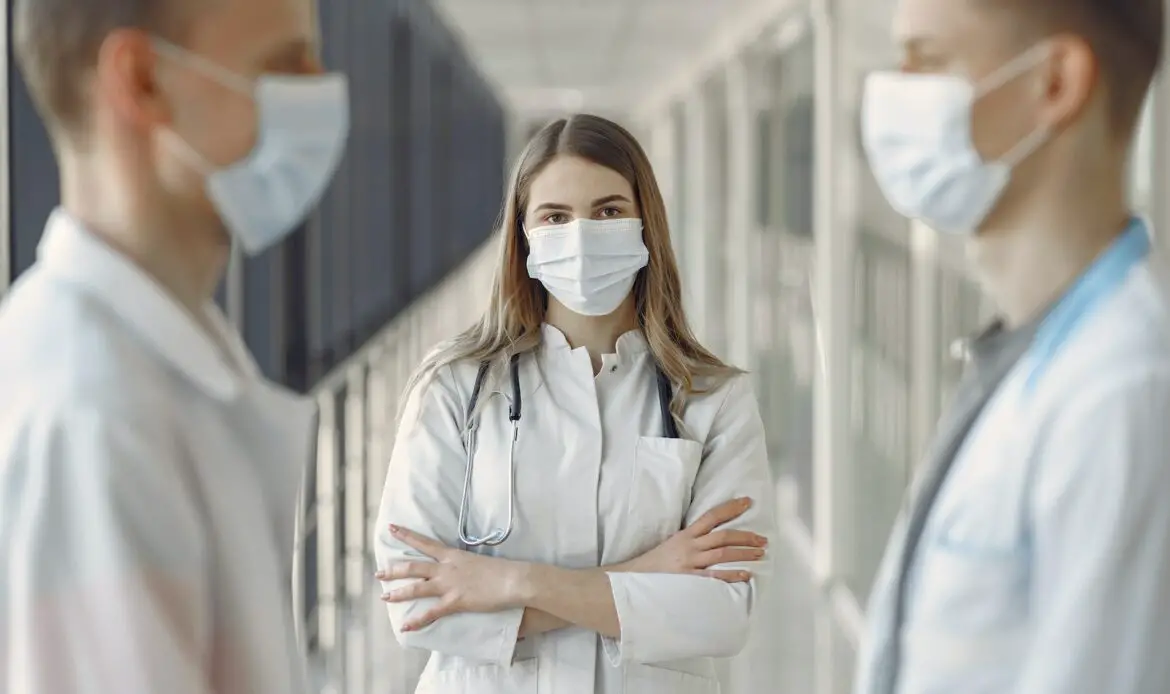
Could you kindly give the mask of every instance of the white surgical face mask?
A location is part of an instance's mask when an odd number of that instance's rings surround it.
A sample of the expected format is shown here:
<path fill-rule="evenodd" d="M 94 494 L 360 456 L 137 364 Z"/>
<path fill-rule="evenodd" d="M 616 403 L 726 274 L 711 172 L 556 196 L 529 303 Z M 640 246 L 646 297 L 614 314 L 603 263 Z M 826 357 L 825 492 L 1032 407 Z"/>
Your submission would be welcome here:
<path fill-rule="evenodd" d="M 1013 59 L 976 86 L 958 76 L 884 72 L 871 74 L 867 79 L 863 103 L 862 123 L 864 147 L 878 184 L 893 207 L 904 216 L 921 220 L 937 230 L 952 233 L 974 233 L 1001 198 L 1014 167 L 1038 149 L 1051 135 L 1046 128 L 1037 128 L 997 161 L 985 162 L 972 144 L 971 116 L 977 99 L 1022 75 L 1045 56 L 1042 45 Z"/>
<path fill-rule="evenodd" d="M 216 167 L 175 132 L 168 133 L 168 139 L 179 155 L 206 177 L 208 194 L 230 233 L 249 254 L 256 254 L 278 243 L 294 230 L 322 197 L 342 157 L 349 128 L 348 86 L 345 76 L 338 73 L 319 76 L 263 75 L 253 82 L 195 54 L 158 39 L 154 45 L 162 53 L 220 83 L 254 98 L 258 115 L 256 146 L 244 159 L 225 167 Z"/>
<path fill-rule="evenodd" d="M 539 280 L 554 298 L 571 311 L 585 316 L 600 316 L 612 314 L 630 294 L 638 271 L 647 266 L 649 254 L 642 237 L 643 225 L 641 219 L 622 218 L 598 220 L 580 219 L 561 225 L 539 227 L 528 231 L 529 254 L 527 264 L 530 277 Z"/>

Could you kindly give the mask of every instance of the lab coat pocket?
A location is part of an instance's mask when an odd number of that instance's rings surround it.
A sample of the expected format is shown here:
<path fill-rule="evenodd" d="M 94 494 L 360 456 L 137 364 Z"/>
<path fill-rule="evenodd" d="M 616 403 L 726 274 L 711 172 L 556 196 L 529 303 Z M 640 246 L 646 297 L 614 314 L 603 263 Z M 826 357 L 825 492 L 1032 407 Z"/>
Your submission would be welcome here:
<path fill-rule="evenodd" d="M 693 485 L 701 462 L 703 450 L 702 445 L 691 440 L 654 437 L 641 437 L 636 446 L 632 482 L 630 486 L 628 514 L 641 540 L 656 544 L 666 539 L 681 528 L 690 504 Z"/>
<path fill-rule="evenodd" d="M 1021 653 L 1025 642 L 1029 584 L 1028 556 L 1025 550 L 987 550 L 946 544 L 936 539 L 924 547 L 914 597 L 914 609 L 909 619 L 904 637 L 908 647 L 922 654 L 942 672 L 976 672 L 990 664 L 1012 662 Z"/>
<path fill-rule="evenodd" d="M 414 694 L 539 694 L 539 658 L 531 657 L 520 660 L 516 660 L 510 665 L 485 664 L 451 668 L 424 673 Z"/>
<path fill-rule="evenodd" d="M 718 680 L 713 677 L 700 676 L 686 671 L 660 665 L 640 664 L 628 664 L 625 669 L 624 680 L 625 690 L 632 693 L 643 694 L 720 694 L 721 689 Z"/>

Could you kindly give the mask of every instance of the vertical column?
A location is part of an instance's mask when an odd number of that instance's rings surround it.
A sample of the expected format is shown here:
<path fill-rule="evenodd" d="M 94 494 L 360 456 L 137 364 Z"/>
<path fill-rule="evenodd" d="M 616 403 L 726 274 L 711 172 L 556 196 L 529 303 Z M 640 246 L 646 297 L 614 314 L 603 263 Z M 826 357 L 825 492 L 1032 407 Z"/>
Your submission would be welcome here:
<path fill-rule="evenodd" d="M 687 183 L 682 172 L 683 153 L 679 147 L 684 143 L 679 131 L 684 128 L 683 119 L 679 117 L 680 111 L 670 109 L 665 111 L 656 119 L 651 127 L 649 144 L 649 154 L 665 205 L 673 249 L 681 272 L 685 273 L 684 259 L 686 254 L 683 244 L 685 237 L 684 223 L 687 211 L 683 209 L 687 199 L 685 193 Z M 683 295 L 688 296 L 693 292 L 689 276 L 683 278 Z"/>
<path fill-rule="evenodd" d="M 647 152 L 666 207 L 669 215 L 677 199 L 677 184 L 672 174 L 674 169 L 673 134 L 672 124 L 669 113 L 665 113 L 653 121 L 649 129 Z M 671 224 L 676 220 L 670 219 Z"/>
<path fill-rule="evenodd" d="M 316 487 L 317 491 L 316 512 L 318 533 L 317 550 L 318 591 L 317 620 L 318 647 L 322 656 L 326 681 L 344 683 L 344 671 L 342 667 L 343 641 L 340 628 L 340 578 L 338 568 L 341 553 L 338 543 L 340 532 L 338 520 L 338 485 L 337 476 L 340 451 L 336 392 L 330 390 L 319 394 L 319 430 Z"/>
<path fill-rule="evenodd" d="M 815 561 L 818 574 L 823 577 L 846 575 L 849 559 L 845 553 L 852 528 L 850 504 L 837 502 L 849 499 L 851 444 L 853 320 L 853 270 L 856 240 L 854 227 L 845 223 L 837 207 L 839 134 L 848 130 L 835 128 L 839 115 L 839 35 L 834 0 L 817 0 L 812 7 L 815 31 L 815 200 L 814 219 L 815 249 L 813 282 L 820 360 L 814 395 L 814 431 Z"/>
<path fill-rule="evenodd" d="M 3 26 L 3 45 L 0 51 L 0 296 L 4 295 L 12 279 L 11 232 L 10 183 L 11 166 L 9 128 L 10 93 L 9 80 L 10 65 L 8 45 L 9 41 L 8 9 L 0 15 L 0 22 Z"/>
<path fill-rule="evenodd" d="M 712 243 L 724 243 L 725 270 L 722 274 L 725 283 L 724 306 L 720 307 L 726 340 L 726 357 L 730 363 L 755 372 L 761 359 L 754 347 L 756 330 L 753 322 L 755 290 L 758 286 L 757 240 L 759 236 L 760 157 L 769 155 L 760 150 L 765 146 L 758 125 L 760 111 L 767 96 L 760 75 L 760 60 L 751 46 L 747 46 L 727 64 L 725 102 L 727 135 L 725 232 L 711 231 Z M 741 653 L 727 661 L 722 681 L 729 691 L 770 691 L 783 676 L 783 663 L 776 656 L 777 643 L 782 640 L 782 628 L 777 619 L 783 598 L 770 591 L 762 595 L 756 610 L 763 618 L 757 621 L 752 636 Z"/>
<path fill-rule="evenodd" d="M 682 236 L 680 245 L 683 250 L 680 266 L 689 316 L 700 340 L 709 341 L 714 332 L 713 318 L 707 304 L 709 293 L 709 266 L 705 245 L 708 236 L 712 231 L 710 227 L 712 184 L 710 173 L 712 161 L 709 106 L 703 90 L 697 88 L 687 99 L 684 105 L 683 126 L 685 130 L 686 165 L 682 185 L 686 219 L 679 230 Z"/>
<path fill-rule="evenodd" d="M 755 165 L 761 145 L 756 120 L 756 106 L 751 90 L 759 84 L 755 74 L 757 67 L 754 55 L 749 52 L 734 59 L 727 68 L 728 161 L 726 259 L 729 271 L 725 273 L 727 281 L 725 316 L 728 339 L 727 356 L 731 363 L 744 368 L 753 369 L 752 294 L 754 278 L 749 270 L 753 267 L 752 239 L 754 235 L 759 186 L 756 181 L 757 169 Z"/>
<path fill-rule="evenodd" d="M 389 381 L 390 359 L 395 341 L 391 335 L 384 341 L 387 347 L 376 350 L 370 357 L 370 367 L 367 374 L 366 393 L 367 406 L 365 416 L 367 454 L 365 458 L 365 496 L 366 520 L 363 527 L 371 561 L 379 529 L 376 524 L 390 453 L 390 440 L 395 423 L 392 399 L 388 396 L 393 386 Z M 396 646 L 383 604 L 371 595 L 358 605 L 358 609 L 367 616 L 368 691 L 376 691 L 388 681 L 391 674 L 386 667 L 391 648 Z"/>
<path fill-rule="evenodd" d="M 1170 224 L 1170 128 L 1166 127 L 1170 120 L 1170 79 L 1167 72 L 1170 67 L 1170 54 L 1164 54 L 1163 65 L 1153 86 L 1151 95 L 1153 116 L 1151 122 L 1153 130 L 1150 140 L 1154 148 L 1152 158 L 1151 187 L 1148 204 L 1150 220 L 1157 235 L 1164 239 L 1167 232 L 1165 230 Z M 1170 13 L 1167 13 L 1165 31 L 1170 32 Z"/>
<path fill-rule="evenodd" d="M 365 364 L 359 364 L 348 371 L 345 399 L 346 415 L 344 419 L 344 512 L 345 516 L 343 561 L 345 590 L 344 611 L 347 694 L 364 694 L 367 690 L 367 662 L 366 637 L 368 633 L 368 612 L 365 607 L 372 582 L 368 579 L 372 572 L 366 562 L 367 553 L 365 543 L 367 528 L 365 485 L 366 429 L 367 385 Z"/>
<path fill-rule="evenodd" d="M 938 403 L 939 379 L 937 354 L 940 332 L 938 324 L 939 304 L 939 271 L 938 238 L 934 231 L 922 223 L 914 222 L 911 226 L 911 316 L 910 417 L 911 455 L 906 464 L 912 467 L 907 472 L 907 480 L 911 476 L 913 463 L 921 459 L 938 417 Z"/>

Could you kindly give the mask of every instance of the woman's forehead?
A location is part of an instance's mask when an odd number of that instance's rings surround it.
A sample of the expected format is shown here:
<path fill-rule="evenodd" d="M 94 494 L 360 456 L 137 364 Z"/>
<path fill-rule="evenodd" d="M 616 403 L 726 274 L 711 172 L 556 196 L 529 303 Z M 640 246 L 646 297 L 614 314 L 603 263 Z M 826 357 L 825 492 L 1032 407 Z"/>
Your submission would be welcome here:
<path fill-rule="evenodd" d="M 633 199 L 632 185 L 621 174 L 609 168 L 576 156 L 558 156 L 547 164 L 531 183 L 528 197 L 530 207 L 548 203 L 572 205 L 587 204 L 593 200 L 613 195 L 620 195 Z"/>

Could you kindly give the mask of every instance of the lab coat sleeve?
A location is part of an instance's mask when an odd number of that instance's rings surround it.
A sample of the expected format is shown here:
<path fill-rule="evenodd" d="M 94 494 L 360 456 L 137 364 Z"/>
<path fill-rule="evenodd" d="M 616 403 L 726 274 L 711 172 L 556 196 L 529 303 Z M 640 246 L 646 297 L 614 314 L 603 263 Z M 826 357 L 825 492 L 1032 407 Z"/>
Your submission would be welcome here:
<path fill-rule="evenodd" d="M 1034 634 L 1017 694 L 1143 694 L 1165 690 L 1170 680 L 1170 661 L 1165 650 L 1170 642 L 1170 482 L 1170 368 L 1111 383 L 1106 392 L 1087 398 L 1060 415 L 1050 433 L 1041 438 L 1032 494 Z"/>
<path fill-rule="evenodd" d="M 753 605 L 770 576 L 770 559 L 755 562 L 719 565 L 712 569 L 745 569 L 754 573 L 750 582 L 733 584 L 702 576 L 670 574 L 609 573 L 609 578 L 621 629 L 621 642 L 606 638 L 603 643 L 609 660 L 616 666 L 623 662 L 651 663 L 696 657 L 730 657 L 741 651 L 747 642 Z M 706 442 L 703 459 L 693 489 L 692 500 L 684 522 L 688 525 L 715 506 L 738 497 L 751 497 L 755 504 L 743 515 L 723 527 L 755 532 L 772 539 L 776 535 L 773 492 L 763 426 L 756 400 L 745 376 L 739 376 L 725 387 L 727 391 Z"/>
<path fill-rule="evenodd" d="M 71 404 L 43 407 L 6 432 L 0 463 L 0 539 L 4 540 L 0 603 L 1 642 L 6 655 L 0 662 L 0 690 L 25 694 L 171 694 L 210 693 L 208 670 L 210 614 L 204 529 L 187 485 L 175 472 L 177 448 L 166 441 L 165 427 L 115 414 L 103 408 Z"/>
<path fill-rule="evenodd" d="M 460 547 L 457 525 L 466 461 L 462 436 L 463 404 L 471 395 L 461 396 L 450 368 L 444 368 L 437 377 L 408 396 L 393 449 L 377 522 L 375 552 L 378 566 L 384 569 L 398 562 L 432 561 L 391 536 L 388 527 L 393 524 L 408 528 L 452 547 Z M 438 599 L 428 598 L 410 602 L 388 604 L 389 616 L 399 643 L 403 646 L 444 653 L 487 663 L 509 664 L 512 660 L 524 609 L 512 609 L 495 613 L 464 613 L 446 616 L 417 631 L 402 632 L 402 625 L 434 606 Z M 382 586 L 388 591 L 412 581 L 385 581 Z"/>

